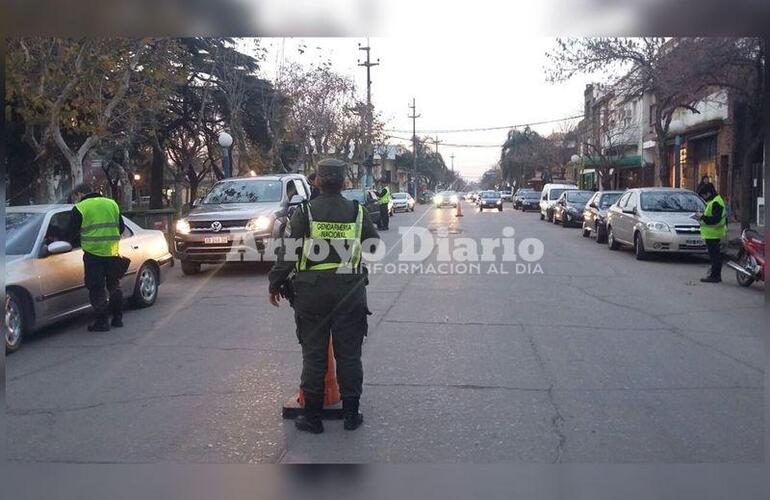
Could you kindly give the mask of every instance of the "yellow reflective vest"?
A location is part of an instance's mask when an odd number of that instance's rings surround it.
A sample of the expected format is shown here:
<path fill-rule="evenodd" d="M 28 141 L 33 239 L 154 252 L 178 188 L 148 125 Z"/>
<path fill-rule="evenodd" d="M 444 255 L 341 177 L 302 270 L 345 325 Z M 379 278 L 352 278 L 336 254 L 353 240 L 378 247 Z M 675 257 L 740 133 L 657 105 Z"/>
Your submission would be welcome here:
<path fill-rule="evenodd" d="M 706 224 L 701 220 L 700 234 L 703 239 L 720 239 L 726 235 L 727 213 L 725 203 L 720 195 L 716 195 L 707 203 L 703 215 L 707 217 L 711 216 L 715 205 L 720 205 L 722 209 L 722 214 L 720 220 L 715 224 Z"/>
<path fill-rule="evenodd" d="M 313 221 L 309 204 L 302 207 L 306 215 L 309 226 L 309 235 L 304 238 L 302 244 L 302 253 L 296 267 L 296 272 L 332 270 L 342 270 L 350 272 L 359 272 L 361 263 L 362 245 L 361 237 L 363 225 L 364 209 L 359 204 L 355 222 Z M 313 260 L 313 249 L 317 244 L 328 249 L 334 248 L 334 243 L 344 244 L 350 255 L 348 260 L 338 262 L 329 260 L 329 252 L 326 252 L 326 256 L 319 261 Z"/>
<path fill-rule="evenodd" d="M 97 256 L 112 257 L 119 255 L 120 227 L 120 208 L 114 200 L 104 197 L 95 197 L 82 200 L 74 206 L 80 212 L 82 219 L 80 234 L 81 247 L 84 251 Z"/>

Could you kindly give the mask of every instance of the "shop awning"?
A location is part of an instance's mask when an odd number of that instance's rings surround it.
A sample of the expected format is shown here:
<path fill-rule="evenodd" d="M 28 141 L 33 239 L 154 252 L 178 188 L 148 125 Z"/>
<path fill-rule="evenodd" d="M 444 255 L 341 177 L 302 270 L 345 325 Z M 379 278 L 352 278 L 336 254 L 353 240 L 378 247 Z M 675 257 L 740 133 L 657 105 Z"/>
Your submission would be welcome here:
<path fill-rule="evenodd" d="M 583 163 L 584 167 L 594 167 L 606 165 L 610 162 L 612 167 L 617 168 L 625 168 L 640 167 L 642 164 L 642 155 L 634 155 L 632 156 L 609 158 L 604 158 L 604 161 L 598 157 L 590 156 L 583 157 Z"/>

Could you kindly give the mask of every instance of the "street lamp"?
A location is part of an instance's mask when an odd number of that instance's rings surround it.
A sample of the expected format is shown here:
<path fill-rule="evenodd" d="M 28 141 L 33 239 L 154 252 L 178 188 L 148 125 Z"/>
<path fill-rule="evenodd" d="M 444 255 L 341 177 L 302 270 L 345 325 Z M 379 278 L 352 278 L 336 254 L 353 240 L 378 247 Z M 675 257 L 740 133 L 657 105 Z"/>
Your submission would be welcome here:
<path fill-rule="evenodd" d="M 135 174 L 134 173 L 133 178 L 136 181 L 140 181 L 141 179 L 141 175 L 139 174 Z"/>
<path fill-rule="evenodd" d="M 223 153 L 223 167 L 224 177 L 227 178 L 231 177 L 231 169 L 229 153 L 229 149 L 233 143 L 233 139 L 231 135 L 225 132 L 221 132 L 218 137 L 218 144 L 222 147 Z"/>
<path fill-rule="evenodd" d="M 675 134 L 674 145 L 674 159 L 675 163 L 674 182 L 674 187 L 681 187 L 681 161 L 680 157 L 681 139 L 681 134 L 684 130 L 685 126 L 681 119 L 673 119 L 669 125 L 669 131 Z"/>
<path fill-rule="evenodd" d="M 580 160 L 581 159 L 579 155 L 575 154 L 573 154 L 570 159 L 571 164 L 572 162 L 573 168 L 573 176 L 576 182 L 577 185 L 578 183 L 578 171 L 577 171 Z"/>

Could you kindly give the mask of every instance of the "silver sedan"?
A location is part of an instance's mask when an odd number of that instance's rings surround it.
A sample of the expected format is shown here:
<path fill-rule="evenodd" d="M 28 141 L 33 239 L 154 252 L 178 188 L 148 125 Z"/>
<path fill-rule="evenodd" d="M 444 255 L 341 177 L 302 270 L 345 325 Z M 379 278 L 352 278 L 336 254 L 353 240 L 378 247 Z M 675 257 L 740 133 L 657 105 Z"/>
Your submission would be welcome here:
<path fill-rule="evenodd" d="M 90 309 L 88 293 L 84 286 L 83 251 L 65 241 L 72 205 L 41 205 L 6 208 L 6 289 L 4 329 L 7 353 L 20 348 L 23 337 L 34 330 Z M 164 235 L 161 231 L 143 229 L 124 217 L 126 228 L 120 240 L 120 254 L 132 260 L 129 268 L 121 283 L 124 293 L 136 307 L 147 307 L 155 302 L 163 273 L 174 262 Z"/>

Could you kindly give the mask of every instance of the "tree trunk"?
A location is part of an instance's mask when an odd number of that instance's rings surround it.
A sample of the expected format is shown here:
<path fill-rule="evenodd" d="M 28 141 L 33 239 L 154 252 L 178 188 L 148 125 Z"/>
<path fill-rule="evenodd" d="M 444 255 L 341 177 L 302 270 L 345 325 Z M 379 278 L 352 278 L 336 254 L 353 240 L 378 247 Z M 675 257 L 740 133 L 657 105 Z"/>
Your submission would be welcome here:
<path fill-rule="evenodd" d="M 152 160 L 150 175 L 150 209 L 158 209 L 163 208 L 163 196 L 164 174 L 166 162 L 166 158 L 164 152 L 160 147 L 157 139 L 153 145 Z"/>

